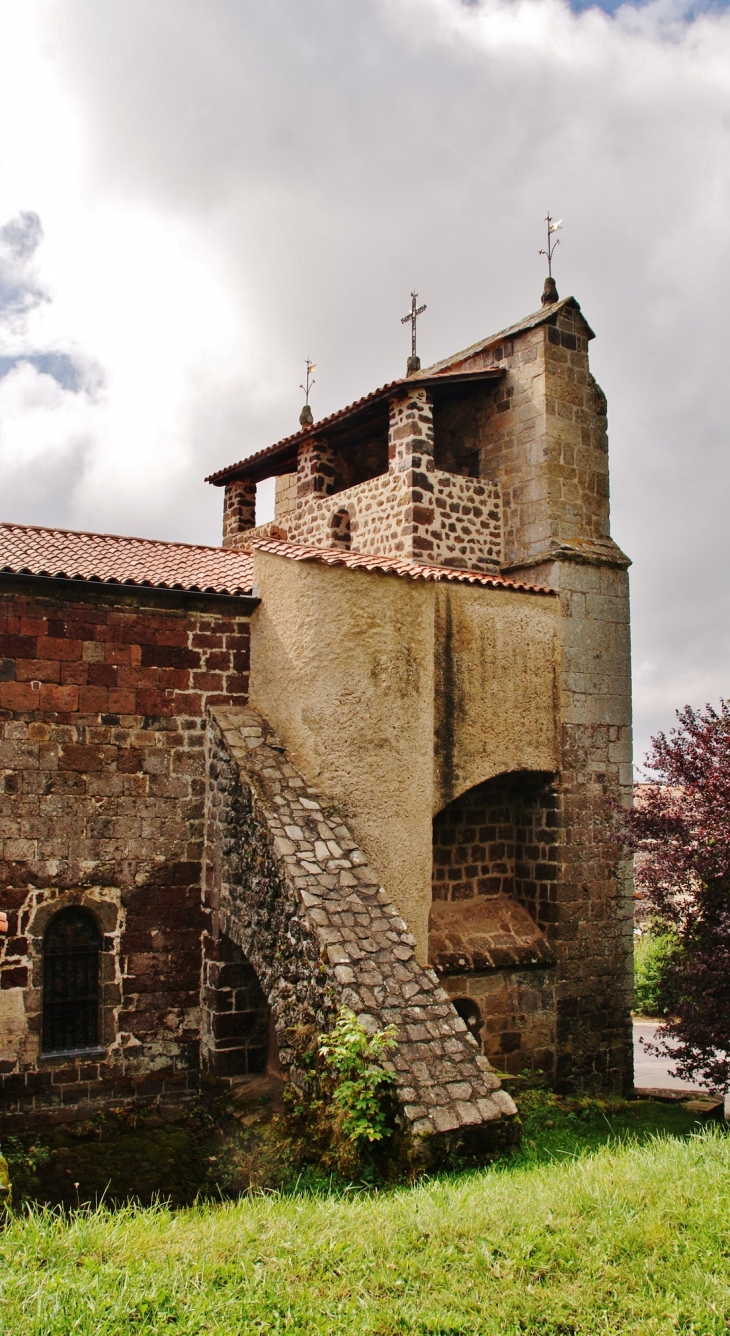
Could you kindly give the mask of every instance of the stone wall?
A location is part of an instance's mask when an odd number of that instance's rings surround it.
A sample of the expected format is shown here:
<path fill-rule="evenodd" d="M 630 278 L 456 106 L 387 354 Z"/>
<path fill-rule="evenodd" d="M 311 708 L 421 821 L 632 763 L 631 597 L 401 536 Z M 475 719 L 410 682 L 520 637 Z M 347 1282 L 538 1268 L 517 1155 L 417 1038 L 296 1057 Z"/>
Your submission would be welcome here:
<path fill-rule="evenodd" d="M 547 968 L 513 968 L 440 976 L 442 986 L 477 1039 L 483 1052 L 497 1071 L 518 1075 L 526 1070 L 542 1074 L 548 1082 L 554 1080 L 556 1053 L 556 1023 L 555 970 Z"/>
<path fill-rule="evenodd" d="M 215 936 L 223 933 L 238 944 L 255 971 L 272 1011 L 283 1072 L 296 1084 L 306 1084 L 307 1073 L 301 1057 L 302 1040 L 310 1048 L 318 1032 L 329 1027 L 339 1005 L 349 1006 L 368 1029 L 391 1023 L 397 1027 L 398 1045 L 391 1062 L 405 1130 L 435 1159 L 466 1138 L 473 1148 L 490 1145 L 495 1131 L 514 1115 L 515 1109 L 431 971 L 420 966 L 413 955 L 415 941 L 335 809 L 311 789 L 289 761 L 285 749 L 264 721 L 251 711 L 214 710 L 210 738 L 206 873 L 206 894 Z"/>
<path fill-rule="evenodd" d="M 620 857 L 610 833 L 609 801 L 616 797 L 628 804 L 632 795 L 632 751 L 628 579 L 621 567 L 567 560 L 536 569 L 561 592 L 561 660 L 560 677 L 562 770 L 557 788 L 563 860 L 558 887 L 558 919 L 553 933 L 558 953 L 558 993 L 559 1081 L 566 1086 L 576 1082 L 612 1088 L 631 1088 L 633 1065 L 630 1009 L 633 997 L 633 910 L 631 861 Z"/>
<path fill-rule="evenodd" d="M 289 539 L 324 547 L 333 546 L 333 518 L 345 508 L 350 513 L 351 550 L 368 554 L 408 556 L 435 564 L 473 570 L 498 571 L 501 553 L 499 485 L 437 471 L 428 459 L 415 479 L 406 474 L 384 474 L 322 500 L 311 498 L 288 517 L 286 528 Z"/>
<path fill-rule="evenodd" d="M 236 540 L 239 534 L 254 527 L 256 522 L 256 483 L 248 479 L 238 479 L 228 483 L 225 488 L 223 515 L 223 547 L 237 547 Z"/>
<path fill-rule="evenodd" d="M 196 1085 L 199 1047 L 201 936 L 205 925 L 201 894 L 205 775 L 204 712 L 209 702 L 245 702 L 248 693 L 250 603 L 245 600 L 118 590 L 59 582 L 7 579 L 0 590 L 0 900 L 11 924 L 0 945 L 0 1108 L 21 1118 L 41 1106 L 70 1111 L 90 1100 L 172 1097 Z M 42 935 L 53 913 L 68 905 L 86 905 L 103 931 L 101 1052 L 67 1057 L 40 1056 Z"/>
<path fill-rule="evenodd" d="M 473 788 L 448 805 L 433 820 L 433 901 L 428 952 L 451 999 L 469 998 L 478 1009 L 479 1025 L 473 1031 L 497 1068 L 515 1073 L 527 1066 L 555 1078 L 556 1051 L 555 940 L 558 915 L 558 895 L 565 855 L 560 847 L 559 802 L 548 774 L 505 774 Z"/>
<path fill-rule="evenodd" d="M 367 554 L 409 556 L 435 564 L 487 572 L 498 571 L 501 552 L 500 519 L 500 492 L 498 484 L 436 470 L 428 459 L 416 481 L 408 474 L 387 473 L 331 495 L 309 494 L 293 502 L 290 492 L 286 493 L 287 509 L 276 508 L 275 530 L 287 539 L 322 547 L 337 546 L 337 516 L 346 509 L 350 517 L 351 551 Z M 240 533 L 231 545 L 248 550 L 252 538 L 271 536 L 271 524 Z"/>
<path fill-rule="evenodd" d="M 275 480 L 275 521 L 281 526 L 291 513 L 296 510 L 297 500 L 297 472 L 278 476 Z"/>

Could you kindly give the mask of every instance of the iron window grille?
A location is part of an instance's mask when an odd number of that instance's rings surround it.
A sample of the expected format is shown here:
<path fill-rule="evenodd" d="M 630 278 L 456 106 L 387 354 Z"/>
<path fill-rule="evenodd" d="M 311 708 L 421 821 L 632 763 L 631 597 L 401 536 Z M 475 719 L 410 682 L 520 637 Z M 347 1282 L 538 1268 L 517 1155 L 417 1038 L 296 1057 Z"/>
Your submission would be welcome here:
<path fill-rule="evenodd" d="M 99 1047 L 100 952 L 101 939 L 98 925 L 93 915 L 83 908 L 71 907 L 58 912 L 49 923 L 44 936 L 43 1001 L 43 1022 L 42 1045 L 44 1053 L 91 1049 Z"/>

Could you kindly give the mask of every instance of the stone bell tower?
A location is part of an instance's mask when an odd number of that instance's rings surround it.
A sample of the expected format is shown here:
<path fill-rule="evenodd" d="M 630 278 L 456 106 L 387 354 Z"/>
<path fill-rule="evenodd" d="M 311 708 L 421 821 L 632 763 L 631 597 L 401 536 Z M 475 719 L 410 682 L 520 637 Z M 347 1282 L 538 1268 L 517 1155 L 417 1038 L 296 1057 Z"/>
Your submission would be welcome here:
<path fill-rule="evenodd" d="M 500 480 L 503 510 L 503 574 L 556 589 L 560 600 L 560 651 L 555 680 L 562 764 L 558 781 L 561 863 L 557 884 L 553 937 L 557 958 L 557 1083 L 582 1082 L 612 1088 L 631 1086 L 632 912 L 630 869 L 608 837 L 607 808 L 612 795 L 629 802 L 632 782 L 632 737 L 628 568 L 630 561 L 610 537 L 607 401 L 589 369 L 588 346 L 594 335 L 574 298 L 559 300 L 553 279 L 546 281 L 541 312 L 438 366 L 438 370 L 474 370 L 494 363 L 506 369 L 499 393 L 486 410 L 477 432 L 480 476 Z"/>

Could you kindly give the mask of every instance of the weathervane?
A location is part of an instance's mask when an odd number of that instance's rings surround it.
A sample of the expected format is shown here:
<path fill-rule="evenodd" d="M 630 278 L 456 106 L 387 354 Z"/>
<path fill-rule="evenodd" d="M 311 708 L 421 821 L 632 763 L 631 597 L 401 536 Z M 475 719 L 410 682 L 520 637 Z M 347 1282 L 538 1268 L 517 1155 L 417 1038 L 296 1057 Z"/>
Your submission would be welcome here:
<path fill-rule="evenodd" d="M 417 302 L 418 296 L 417 292 L 412 291 L 411 296 L 411 310 L 409 314 L 402 318 L 401 324 L 411 323 L 412 345 L 411 355 L 408 359 L 407 366 L 407 373 L 411 374 L 420 370 L 420 359 L 417 355 L 416 347 L 417 327 L 417 319 L 427 308 L 425 304 L 417 308 Z"/>
<path fill-rule="evenodd" d="M 316 366 L 308 357 L 305 362 L 306 370 L 305 384 L 299 386 L 305 391 L 305 403 L 300 414 L 299 420 L 302 427 L 312 425 L 314 420 L 309 403 L 309 397 L 312 386 L 316 383 L 312 377 L 312 373 L 316 370 Z"/>
<path fill-rule="evenodd" d="M 560 243 L 560 238 L 553 239 L 555 235 L 562 227 L 562 220 L 554 221 L 549 213 L 545 219 L 547 226 L 547 250 L 541 249 L 538 253 L 546 256 L 548 263 L 548 276 L 545 281 L 541 304 L 547 305 L 559 301 L 556 284 L 552 276 L 552 260 L 555 249 Z"/>

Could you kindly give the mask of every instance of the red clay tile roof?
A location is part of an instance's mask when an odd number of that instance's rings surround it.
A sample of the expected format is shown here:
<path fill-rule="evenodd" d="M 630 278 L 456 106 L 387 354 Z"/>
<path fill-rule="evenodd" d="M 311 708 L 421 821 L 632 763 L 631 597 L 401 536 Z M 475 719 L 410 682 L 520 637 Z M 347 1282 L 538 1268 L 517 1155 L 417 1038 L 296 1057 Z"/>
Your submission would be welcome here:
<path fill-rule="evenodd" d="M 418 561 L 383 555 L 369 555 L 329 548 L 322 548 L 276 539 L 251 539 L 251 548 L 300 561 L 318 561 L 330 565 L 343 565 L 351 569 L 359 569 L 436 582 L 454 582 L 475 584 L 490 588 L 554 595 L 556 590 L 512 580 L 506 577 L 459 569 L 425 564 Z"/>
<path fill-rule="evenodd" d="M 431 375 L 427 370 L 386 384 L 330 415 L 269 446 L 250 455 L 245 459 L 209 475 L 204 481 L 220 486 L 230 479 L 247 476 L 251 472 L 258 472 L 259 462 L 270 459 L 273 464 L 278 456 L 296 460 L 296 449 L 299 443 L 309 438 L 315 438 L 324 433 L 334 424 L 352 416 L 388 397 L 395 389 L 417 385 L 431 386 L 435 383 L 457 383 L 500 378 L 504 375 L 504 369 L 496 365 L 482 370 Z"/>
<path fill-rule="evenodd" d="M 129 537 L 5 523 L 0 523 L 0 573 L 20 574 L 128 585 L 234 595 L 251 594 L 253 563 L 250 554 L 227 549 Z"/>

